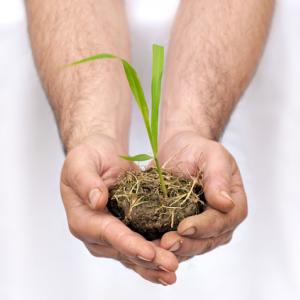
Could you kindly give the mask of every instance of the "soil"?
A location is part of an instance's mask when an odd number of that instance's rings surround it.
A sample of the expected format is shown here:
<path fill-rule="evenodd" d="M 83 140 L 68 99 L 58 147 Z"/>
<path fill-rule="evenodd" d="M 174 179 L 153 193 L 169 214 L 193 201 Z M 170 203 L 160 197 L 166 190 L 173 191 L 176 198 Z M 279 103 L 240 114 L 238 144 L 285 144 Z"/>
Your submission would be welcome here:
<path fill-rule="evenodd" d="M 163 171 L 164 178 L 168 194 L 165 198 L 160 187 L 159 175 L 155 167 L 144 171 L 128 171 L 119 179 L 117 184 L 110 189 L 109 199 L 107 207 L 111 213 L 117 217 L 130 228 L 144 236 L 148 240 L 153 240 L 158 239 L 165 233 L 169 231 L 176 230 L 180 221 L 189 216 L 195 215 L 204 211 L 206 206 L 206 202 L 202 188 L 200 175 L 195 178 L 190 178 L 182 177 Z"/>

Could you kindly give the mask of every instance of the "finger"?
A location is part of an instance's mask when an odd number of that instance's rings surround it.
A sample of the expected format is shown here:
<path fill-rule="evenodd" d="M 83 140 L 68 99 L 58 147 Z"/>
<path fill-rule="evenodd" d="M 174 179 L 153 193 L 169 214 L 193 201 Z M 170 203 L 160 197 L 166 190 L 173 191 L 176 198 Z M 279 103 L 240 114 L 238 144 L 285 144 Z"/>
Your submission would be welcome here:
<path fill-rule="evenodd" d="M 133 265 L 131 268 L 145 279 L 154 283 L 159 283 L 165 286 L 173 284 L 176 282 L 176 274 L 173 272 L 169 272 L 150 270 L 137 265 Z"/>
<path fill-rule="evenodd" d="M 101 168 L 100 163 L 96 154 L 91 151 L 93 150 L 87 151 L 88 150 L 83 151 L 79 148 L 74 150 L 70 152 L 65 162 L 62 173 L 62 182 L 66 185 L 72 188 L 84 203 L 88 204 L 92 209 L 101 210 L 106 206 L 108 198 L 108 189 L 99 175 L 98 170 Z"/>
<path fill-rule="evenodd" d="M 127 263 L 132 265 L 134 264 L 145 268 L 146 269 L 150 269 L 158 271 L 171 272 L 170 269 L 173 272 L 177 269 L 178 265 L 176 257 L 172 254 L 170 255 L 174 256 L 175 266 L 169 266 L 170 270 L 166 270 L 165 266 L 161 268 L 162 263 L 158 261 L 164 257 L 160 254 L 158 256 L 157 254 L 153 262 L 148 262 L 137 257 L 131 258 L 129 258 L 123 255 L 111 247 L 97 244 L 89 243 L 85 243 L 86 246 L 89 251 L 92 255 L 96 257 L 109 258 L 115 259 L 121 261 L 127 261 Z M 156 259 L 157 256 L 161 258 L 160 259 Z M 168 253 L 167 251 L 163 250 L 164 252 Z"/>
<path fill-rule="evenodd" d="M 193 258 L 193 256 L 181 256 L 177 255 L 177 259 L 178 259 L 180 263 L 184 262 Z"/>
<path fill-rule="evenodd" d="M 120 255 L 119 254 L 116 250 L 109 246 L 102 245 L 89 243 L 84 243 L 86 247 L 91 254 L 96 257 L 109 258 L 119 260 Z"/>
<path fill-rule="evenodd" d="M 110 245 L 121 253 L 126 256 L 138 258 L 147 262 L 151 262 L 153 266 L 158 267 L 165 270 L 172 271 L 176 270 L 178 266 L 178 262 L 175 256 L 165 250 L 160 249 L 150 242 L 145 240 L 142 236 L 132 231 L 119 220 L 108 213 L 104 212 L 98 212 L 92 211 L 80 201 L 79 197 L 68 187 L 62 185 L 62 191 L 70 229 L 73 235 L 85 242 Z M 156 251 L 159 254 L 156 256 Z"/>
<path fill-rule="evenodd" d="M 174 273 L 167 273 L 163 271 L 157 270 L 150 270 L 136 264 L 131 261 L 126 259 L 123 259 L 119 261 L 126 267 L 133 270 L 145 279 L 151 282 L 155 283 L 159 283 L 164 285 L 168 285 L 172 284 L 176 282 L 176 274 Z"/>
<path fill-rule="evenodd" d="M 157 270 L 157 267 L 151 263 L 150 263 L 138 258 L 129 258 L 121 254 L 110 246 L 101 245 L 97 244 L 89 243 L 85 243 L 86 247 L 93 256 L 101 258 L 110 258 L 115 259 L 121 262 L 128 267 L 134 265 L 139 265 L 147 269 L 150 269 Z"/>
<path fill-rule="evenodd" d="M 192 258 L 194 256 L 181 256 L 177 254 L 177 252 L 181 247 L 181 246 L 183 243 L 183 238 L 175 231 L 170 231 L 163 235 L 163 236 L 159 242 L 160 242 L 160 246 L 164 249 L 168 250 L 175 254 L 177 259 L 179 263 L 186 261 Z"/>
<path fill-rule="evenodd" d="M 231 240 L 233 232 L 231 231 L 223 234 L 217 237 L 197 240 L 188 238 L 182 237 L 175 232 L 171 235 L 165 235 L 162 240 L 161 246 L 165 248 L 170 248 L 170 244 L 171 245 L 177 242 L 176 241 L 180 240 L 180 247 L 174 252 L 177 257 L 189 257 L 205 253 L 219 246 L 227 243 Z"/>
<path fill-rule="evenodd" d="M 217 143 L 218 147 L 215 146 L 212 150 L 208 153 L 203 172 L 203 177 L 204 193 L 207 201 L 210 206 L 223 212 L 228 212 L 234 207 L 234 203 L 231 196 L 231 189 L 230 191 L 232 177 L 231 158 L 224 148 Z"/>
<path fill-rule="evenodd" d="M 78 238 L 85 242 L 101 244 L 107 244 L 118 251 L 125 256 L 134 257 L 138 257 L 149 262 L 154 260 L 155 256 L 155 250 L 153 245 L 138 234 L 132 231 L 119 220 L 110 214 L 102 212 L 94 212 L 85 206 L 78 209 L 74 208 L 70 211 L 67 210 L 69 225 L 71 232 Z"/>
<path fill-rule="evenodd" d="M 103 213 L 99 213 L 99 217 L 96 218 L 95 221 L 85 222 L 88 227 L 86 229 L 85 236 L 91 234 L 90 238 L 96 242 L 106 242 L 122 254 L 131 258 L 140 260 L 138 262 L 144 261 L 148 268 L 153 266 L 167 272 L 174 272 L 178 267 L 178 262 L 174 254 L 154 245 L 150 242 L 145 240 L 142 236 L 132 231 L 119 220 L 109 214 Z"/>
<path fill-rule="evenodd" d="M 233 199 L 236 204 L 238 210 L 239 209 L 240 210 L 239 214 L 241 215 L 242 220 L 244 220 L 247 216 L 248 211 L 247 200 L 247 196 L 244 187 L 241 175 L 239 170 L 237 166 L 236 165 L 233 175 L 232 179 L 231 194 Z"/>
<path fill-rule="evenodd" d="M 118 260 L 126 267 L 135 271 L 145 279 L 154 283 L 160 283 L 166 285 L 172 284 L 176 281 L 176 277 L 175 273 L 167 273 L 163 271 L 159 270 L 152 270 L 145 267 L 123 257 L 114 249 L 110 247 L 93 244 L 86 243 L 85 245 L 91 254 L 96 257 L 101 257 L 112 258 Z"/>
<path fill-rule="evenodd" d="M 183 242 L 183 237 L 179 235 L 176 231 L 171 231 L 166 233 L 162 236 L 162 237 L 160 241 L 160 246 L 164 249 L 168 250 L 174 253 L 179 250 Z"/>
<path fill-rule="evenodd" d="M 233 211 L 231 214 L 224 214 L 214 209 L 209 208 L 201 214 L 189 217 L 183 220 L 178 226 L 177 230 L 180 235 L 188 237 L 197 239 L 202 238 L 206 238 L 215 237 L 220 235 L 228 231 L 232 230 L 242 221 L 241 218 L 238 214 L 238 210 Z"/>
<path fill-rule="evenodd" d="M 176 271 L 178 267 L 178 261 L 175 255 L 171 252 L 161 248 L 162 247 L 156 247 L 156 256 L 154 260 L 154 262 L 158 269 L 163 270 L 161 271 L 169 272 L 171 273 Z"/>
<path fill-rule="evenodd" d="M 174 272 L 178 267 L 178 262 L 174 254 L 154 245 L 150 242 L 145 240 L 142 236 L 132 231 L 119 220 L 109 214 L 103 213 L 98 213 L 98 215 L 86 220 L 81 219 L 81 223 L 76 225 L 78 235 L 94 243 L 105 243 L 110 245 L 121 253 L 123 255 L 137 260 L 135 262 L 150 268 L 160 269 L 167 272 Z M 78 222 L 80 219 L 75 218 Z"/>
<path fill-rule="evenodd" d="M 234 208 L 230 212 L 226 213 L 222 213 L 214 209 L 209 208 L 201 214 L 189 217 L 183 220 L 178 226 L 177 230 L 180 235 L 195 238 L 203 238 L 214 237 L 234 229 L 236 227 L 246 218 L 247 214 L 247 203 L 246 196 L 241 179 L 240 175 L 237 168 L 232 179 L 232 196 L 234 200 L 235 204 Z"/>
<path fill-rule="evenodd" d="M 194 239 L 184 238 L 183 241 L 181 248 L 176 252 L 177 255 L 182 256 L 189 256 L 200 255 L 208 252 L 218 247 L 219 246 L 224 245 L 230 242 L 232 238 L 232 231 L 225 233 L 224 234 L 217 237 L 205 239 L 196 240 Z"/>
<path fill-rule="evenodd" d="M 162 240 L 158 239 L 150 242 L 155 245 L 156 251 L 155 263 L 159 269 L 169 272 L 175 272 L 178 268 L 179 262 L 176 256 L 171 252 L 165 250 L 169 250 L 169 249 L 161 247 L 161 241 Z"/>
<path fill-rule="evenodd" d="M 130 260 L 137 265 L 141 266 L 147 269 L 158 270 L 170 273 L 170 272 L 174 272 L 177 270 L 179 263 L 177 257 L 172 253 L 160 247 L 155 247 L 156 254 L 154 259 L 150 262 L 145 261 L 138 257 L 130 258 L 128 259 Z"/>

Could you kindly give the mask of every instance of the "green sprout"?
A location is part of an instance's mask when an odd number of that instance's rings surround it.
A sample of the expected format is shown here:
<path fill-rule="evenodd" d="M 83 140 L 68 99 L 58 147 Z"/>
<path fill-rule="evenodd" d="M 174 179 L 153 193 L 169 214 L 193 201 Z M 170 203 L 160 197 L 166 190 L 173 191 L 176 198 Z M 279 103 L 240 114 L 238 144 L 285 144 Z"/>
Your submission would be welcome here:
<path fill-rule="evenodd" d="M 151 92 L 152 96 L 151 107 L 151 121 L 150 123 L 149 110 L 144 93 L 139 78 L 135 69 L 125 60 L 112 54 L 106 53 L 101 53 L 79 60 L 65 66 L 67 67 L 72 66 L 96 60 L 101 59 L 117 59 L 122 63 L 129 85 L 135 100 L 139 108 L 143 118 L 152 150 L 153 156 L 146 154 L 139 154 L 132 156 L 120 156 L 124 159 L 130 161 L 146 161 L 152 159 L 154 160 L 159 177 L 162 190 L 165 197 L 167 197 L 167 191 L 161 167 L 157 157 L 158 149 L 158 131 L 159 111 L 161 91 L 161 85 L 164 62 L 164 47 L 154 44 L 152 45 L 152 75 Z"/>

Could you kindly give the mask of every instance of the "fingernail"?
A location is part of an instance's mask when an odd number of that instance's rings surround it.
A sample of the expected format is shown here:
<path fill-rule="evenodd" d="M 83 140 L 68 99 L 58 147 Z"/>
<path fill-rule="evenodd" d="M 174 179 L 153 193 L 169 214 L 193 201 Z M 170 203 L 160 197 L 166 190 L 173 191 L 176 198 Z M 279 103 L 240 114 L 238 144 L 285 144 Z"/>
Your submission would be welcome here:
<path fill-rule="evenodd" d="M 159 269 L 168 273 L 172 272 L 170 271 L 164 267 L 160 265 L 158 267 Z"/>
<path fill-rule="evenodd" d="M 159 278 L 158 280 L 162 285 L 167 286 L 168 286 L 168 282 L 167 284 L 163 279 Z"/>
<path fill-rule="evenodd" d="M 224 197 L 230 201 L 227 202 L 231 204 L 231 207 L 235 206 L 235 204 L 229 194 L 225 191 L 221 191 L 220 194 Z"/>
<path fill-rule="evenodd" d="M 139 255 L 136 257 L 139 258 L 139 259 L 147 262 L 151 262 L 152 260 L 153 259 L 149 259 Z"/>
<path fill-rule="evenodd" d="M 93 189 L 92 189 L 89 194 L 89 203 L 92 209 L 96 208 L 96 206 L 101 194 L 101 191 L 97 188 Z"/>
<path fill-rule="evenodd" d="M 190 227 L 192 228 L 188 228 L 187 230 L 183 231 L 184 232 L 180 234 L 184 236 L 189 236 L 195 234 L 196 230 L 194 227 Z"/>
<path fill-rule="evenodd" d="M 177 242 L 173 244 L 174 245 L 170 247 L 169 250 L 169 251 L 173 252 L 178 251 L 181 245 L 181 242 Z"/>

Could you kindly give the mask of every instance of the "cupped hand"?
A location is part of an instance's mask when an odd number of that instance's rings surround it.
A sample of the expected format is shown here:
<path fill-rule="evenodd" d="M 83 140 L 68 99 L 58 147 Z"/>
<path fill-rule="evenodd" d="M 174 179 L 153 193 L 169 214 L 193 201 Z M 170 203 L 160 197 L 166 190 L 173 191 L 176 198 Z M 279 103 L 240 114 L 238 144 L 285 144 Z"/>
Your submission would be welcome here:
<path fill-rule="evenodd" d="M 166 140 L 161 146 L 159 152 L 159 158 L 164 167 L 174 172 L 183 173 L 187 176 L 195 175 L 199 172 L 202 172 L 202 181 L 204 188 L 204 192 L 208 206 L 206 210 L 201 214 L 189 217 L 181 221 L 176 231 L 168 232 L 162 237 L 160 245 L 164 248 L 174 252 L 180 260 L 204 253 L 229 242 L 235 229 L 247 216 L 247 202 L 241 176 L 236 162 L 232 155 L 219 143 L 205 138 L 195 133 L 186 131 L 179 133 Z"/>
<path fill-rule="evenodd" d="M 132 231 L 108 211 L 106 207 L 108 199 L 108 188 L 115 183 L 118 177 L 122 172 L 134 168 L 134 165 L 119 158 L 119 154 L 124 154 L 125 150 L 112 138 L 105 136 L 94 136 L 87 139 L 77 146 L 72 149 L 67 155 L 61 174 L 61 193 L 67 216 L 70 230 L 74 236 L 82 240 L 88 249 L 94 256 L 112 258 L 118 260 L 127 267 L 132 269 L 146 279 L 155 283 L 170 284 L 174 283 L 176 280 L 175 272 L 178 266 L 178 261 L 174 254 L 146 240 L 140 235 Z"/>

